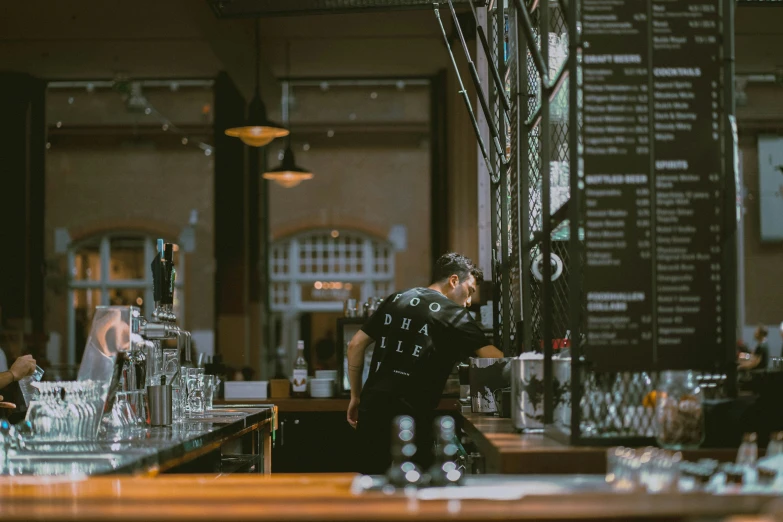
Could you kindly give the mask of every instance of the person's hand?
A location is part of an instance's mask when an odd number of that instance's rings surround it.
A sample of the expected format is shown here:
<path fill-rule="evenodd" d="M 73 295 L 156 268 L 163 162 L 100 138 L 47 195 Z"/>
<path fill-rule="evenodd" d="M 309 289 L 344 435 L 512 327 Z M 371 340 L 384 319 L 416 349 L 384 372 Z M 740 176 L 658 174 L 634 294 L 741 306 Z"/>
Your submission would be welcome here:
<path fill-rule="evenodd" d="M 31 355 L 26 355 L 16 359 L 9 371 L 13 374 L 14 381 L 18 381 L 23 378 L 32 375 L 36 368 L 36 362 Z"/>
<path fill-rule="evenodd" d="M 347 421 L 353 428 L 357 428 L 358 418 L 358 411 L 360 400 L 357 398 L 352 397 L 350 401 L 349 406 L 347 412 Z"/>

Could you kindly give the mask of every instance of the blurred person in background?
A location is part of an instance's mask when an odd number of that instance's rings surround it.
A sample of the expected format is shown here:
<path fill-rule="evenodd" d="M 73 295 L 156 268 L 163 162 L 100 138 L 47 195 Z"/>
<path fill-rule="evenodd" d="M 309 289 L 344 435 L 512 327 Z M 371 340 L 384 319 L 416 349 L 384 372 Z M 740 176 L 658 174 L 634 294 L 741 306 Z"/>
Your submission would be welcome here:
<path fill-rule="evenodd" d="M 740 370 L 762 370 L 767 369 L 769 358 L 769 350 L 767 342 L 767 337 L 768 331 L 763 325 L 759 325 L 754 334 L 754 338 L 757 344 L 755 349 L 748 359 L 741 360 L 737 363 Z"/>

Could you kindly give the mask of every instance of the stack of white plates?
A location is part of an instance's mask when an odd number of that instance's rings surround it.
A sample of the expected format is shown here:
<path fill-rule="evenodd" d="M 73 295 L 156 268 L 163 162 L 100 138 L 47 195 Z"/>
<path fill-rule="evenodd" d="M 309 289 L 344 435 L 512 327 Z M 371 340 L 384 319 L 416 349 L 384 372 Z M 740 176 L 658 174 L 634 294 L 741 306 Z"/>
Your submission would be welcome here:
<path fill-rule="evenodd" d="M 318 377 L 309 380 L 310 392 L 311 397 L 316 398 L 328 398 L 333 396 L 335 381 L 330 378 L 319 378 Z"/>
<path fill-rule="evenodd" d="M 336 382 L 338 378 L 338 370 L 316 370 L 315 375 L 316 379 L 331 379 Z"/>

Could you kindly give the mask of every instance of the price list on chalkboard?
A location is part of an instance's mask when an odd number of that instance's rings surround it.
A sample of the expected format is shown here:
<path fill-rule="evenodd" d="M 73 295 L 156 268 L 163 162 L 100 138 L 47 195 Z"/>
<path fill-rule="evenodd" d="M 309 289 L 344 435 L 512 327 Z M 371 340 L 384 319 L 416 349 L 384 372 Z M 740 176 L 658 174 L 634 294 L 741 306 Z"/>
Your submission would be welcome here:
<path fill-rule="evenodd" d="M 722 179 L 720 25 L 718 0 L 582 0 L 583 53 L 583 124 L 585 264 L 584 280 L 587 314 L 586 328 L 588 357 L 599 367 L 628 369 L 677 368 L 699 367 L 719 358 L 722 352 L 721 307 Z"/>

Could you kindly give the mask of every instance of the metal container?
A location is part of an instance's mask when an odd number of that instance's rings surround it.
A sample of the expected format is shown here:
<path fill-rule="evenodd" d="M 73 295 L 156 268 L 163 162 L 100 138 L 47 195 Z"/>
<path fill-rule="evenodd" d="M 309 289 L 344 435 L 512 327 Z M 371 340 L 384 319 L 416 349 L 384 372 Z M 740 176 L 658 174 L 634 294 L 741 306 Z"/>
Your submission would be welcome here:
<path fill-rule="evenodd" d="M 554 424 L 570 429 L 571 421 L 571 357 L 564 357 L 562 358 L 553 358 L 553 365 L 555 396 L 555 405 Z"/>
<path fill-rule="evenodd" d="M 511 364 L 512 374 L 512 421 L 515 428 L 524 431 L 541 431 L 544 427 L 544 381 L 543 354 L 522 359 L 514 359 Z M 553 381 L 555 409 L 554 414 L 554 423 L 569 428 L 571 415 L 570 404 L 571 358 L 553 358 Z"/>
<path fill-rule="evenodd" d="M 496 391 L 509 387 L 510 373 L 510 364 L 513 359 L 507 358 L 498 359 L 490 358 L 470 358 L 469 378 L 472 413 L 496 413 L 498 409 L 495 398 Z"/>
<path fill-rule="evenodd" d="M 153 426 L 168 426 L 172 424 L 172 389 L 171 385 L 156 385 L 147 387 L 150 415 L 150 424 Z"/>
<path fill-rule="evenodd" d="M 512 423 L 516 429 L 524 431 L 541 431 L 544 427 L 543 421 L 544 383 L 543 356 L 533 358 L 529 356 L 523 359 L 515 359 L 511 362 L 512 376 L 511 380 L 512 388 Z"/>

